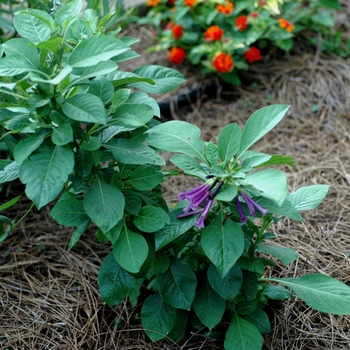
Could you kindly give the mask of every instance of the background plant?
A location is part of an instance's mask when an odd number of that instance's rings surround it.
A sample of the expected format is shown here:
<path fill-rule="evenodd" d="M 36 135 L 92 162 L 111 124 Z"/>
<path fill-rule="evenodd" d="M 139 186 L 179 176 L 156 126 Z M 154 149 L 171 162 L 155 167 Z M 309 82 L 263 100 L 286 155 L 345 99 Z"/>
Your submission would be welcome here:
<path fill-rule="evenodd" d="M 288 109 L 284 104 L 262 108 L 251 116 L 243 130 L 236 124 L 229 124 L 220 131 L 217 143 L 201 141 L 198 127 L 181 121 L 174 121 L 161 124 L 152 118 L 160 115 L 158 104 L 147 93 L 163 93 L 183 82 L 182 75 L 171 69 L 153 66 L 140 67 L 131 73 L 118 70 L 118 63 L 138 55 L 129 48 L 136 40 L 128 37 L 117 38 L 120 29 L 103 34 L 103 26 L 113 13 L 99 20 L 96 11 L 85 11 L 81 17 L 81 1 L 72 1 L 64 5 L 51 16 L 42 11 L 25 10 L 16 14 L 14 25 L 23 38 L 11 39 L 1 46 L 4 54 L 0 62 L 1 86 L 1 136 L 7 151 L 0 174 L 0 183 L 18 180 L 25 185 L 27 195 L 39 209 L 56 200 L 50 214 L 60 224 L 75 228 L 69 244 L 71 249 L 92 222 L 98 227 L 97 236 L 101 242 L 110 242 L 112 251 L 103 261 L 99 274 L 99 286 L 102 298 L 111 307 L 127 297 L 133 306 L 142 298 L 141 318 L 143 327 L 152 341 L 165 338 L 176 342 L 184 336 L 186 329 L 205 327 L 212 332 L 224 332 L 226 349 L 243 349 L 246 343 L 253 349 L 262 348 L 261 334 L 270 331 L 269 319 L 263 309 L 270 299 L 281 300 L 291 296 L 289 290 L 268 282 L 277 282 L 293 290 L 309 305 L 321 311 L 341 314 L 349 313 L 349 287 L 327 276 L 313 275 L 292 279 L 263 279 L 265 267 L 273 264 L 272 256 L 286 264 L 296 259 L 298 254 L 291 249 L 265 244 L 275 236 L 267 229 L 283 216 L 301 221 L 299 211 L 316 208 L 327 192 L 329 186 L 317 185 L 304 187 L 293 193 L 288 193 L 286 175 L 274 167 L 278 165 L 294 165 L 294 160 L 288 156 L 264 154 L 250 150 L 253 145 L 281 121 Z M 158 150 L 178 153 L 171 158 L 172 163 L 189 175 L 202 179 L 202 186 L 180 194 L 181 203 L 170 209 L 162 196 L 161 184 L 165 176 L 177 174 L 163 169 L 165 163 Z M 15 223 L 2 215 L 2 241 Z M 0 207 L 4 210 L 17 203 L 17 197 Z M 222 319 L 230 323 L 228 328 L 221 324 Z"/>
<path fill-rule="evenodd" d="M 224 80 L 236 85 L 240 85 L 239 71 L 248 69 L 250 64 L 262 60 L 265 54 L 274 47 L 288 53 L 292 49 L 296 35 L 303 33 L 308 37 L 311 43 L 318 44 L 321 37 L 321 48 L 344 56 L 348 55 L 349 40 L 343 37 L 340 31 L 334 30 L 334 10 L 341 10 L 338 0 L 313 0 L 306 3 L 300 0 L 240 1 L 223 0 L 169 1 L 147 1 L 149 9 L 147 16 L 139 19 L 139 24 L 149 23 L 156 27 L 157 32 L 156 37 L 158 43 L 151 50 L 171 49 L 169 59 L 173 64 L 181 64 L 185 58 L 193 65 L 200 67 L 203 73 L 216 73 Z"/>

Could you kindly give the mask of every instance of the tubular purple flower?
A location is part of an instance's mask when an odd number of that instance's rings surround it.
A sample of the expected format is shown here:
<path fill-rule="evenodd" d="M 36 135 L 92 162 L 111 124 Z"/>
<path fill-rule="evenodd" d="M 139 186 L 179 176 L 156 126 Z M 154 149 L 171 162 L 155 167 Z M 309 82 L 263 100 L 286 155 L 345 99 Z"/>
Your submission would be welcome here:
<path fill-rule="evenodd" d="M 213 203 L 214 199 L 212 198 L 210 199 L 208 199 L 208 200 L 205 204 L 204 208 L 200 216 L 196 222 L 195 225 L 198 229 L 202 229 L 205 227 L 204 222 L 205 218 L 207 215 Z"/>
<path fill-rule="evenodd" d="M 240 191 L 241 196 L 242 196 L 246 203 L 248 207 L 248 208 L 250 212 L 250 207 L 253 207 L 254 213 L 254 214 L 251 214 L 251 211 L 250 214 L 251 215 L 255 215 L 255 213 L 254 207 L 259 210 L 262 214 L 262 215 L 266 215 L 268 211 L 268 210 L 262 207 L 251 198 L 247 195 Z"/>
<path fill-rule="evenodd" d="M 241 204 L 238 198 L 238 196 L 235 197 L 235 201 L 240 217 L 240 221 L 244 223 L 248 220 L 244 212 Z"/>
<path fill-rule="evenodd" d="M 249 212 L 250 215 L 253 216 L 257 213 L 256 212 L 252 203 L 248 200 L 251 198 L 244 193 L 240 191 L 239 192 L 240 194 L 244 200 L 248 208 Z"/>
<path fill-rule="evenodd" d="M 209 190 L 209 185 L 205 183 L 201 185 L 188 191 L 180 193 L 178 196 L 179 200 L 181 201 L 188 198 L 189 197 L 193 195 L 195 195 L 203 190 L 204 190 L 204 193 L 208 188 Z"/>

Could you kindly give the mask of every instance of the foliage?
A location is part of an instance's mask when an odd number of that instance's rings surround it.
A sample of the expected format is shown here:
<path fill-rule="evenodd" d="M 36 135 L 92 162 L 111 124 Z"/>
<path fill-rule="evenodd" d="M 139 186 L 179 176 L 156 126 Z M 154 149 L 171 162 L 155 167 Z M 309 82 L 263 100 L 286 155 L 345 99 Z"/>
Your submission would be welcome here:
<path fill-rule="evenodd" d="M 156 29 L 156 38 L 158 43 L 150 50 L 170 49 L 169 61 L 175 64 L 181 64 L 185 58 L 193 65 L 200 67 L 203 73 L 212 73 L 219 74 L 220 78 L 235 85 L 240 85 L 239 71 L 250 69 L 249 65 L 261 60 L 271 47 L 276 47 L 284 52 L 288 52 L 293 48 L 295 36 L 299 33 L 307 31 L 310 38 L 310 42 L 317 45 L 323 34 L 322 49 L 334 52 L 345 57 L 349 54 L 349 45 L 345 44 L 341 32 L 334 31 L 334 22 L 333 11 L 342 9 L 338 0 L 312 0 L 307 2 L 300 0 L 257 0 L 253 1 L 241 0 L 179 0 L 175 1 L 157 0 L 147 2 L 149 9 L 147 16 L 138 20 L 140 24 L 151 23 Z"/>
<path fill-rule="evenodd" d="M 182 121 L 159 122 L 160 113 L 158 103 L 148 94 L 168 92 L 184 80 L 181 74 L 171 69 L 157 66 L 142 66 L 129 73 L 118 69 L 118 63 L 138 56 L 131 48 L 136 39 L 120 35 L 120 28 L 104 33 L 104 26 L 113 14 L 109 14 L 100 19 L 96 11 L 86 10 L 81 15 L 82 1 L 74 0 L 63 5 L 51 15 L 41 10 L 28 9 L 15 13 L 14 26 L 22 38 L 10 39 L 1 46 L 3 54 L 0 60 L 0 102 L 1 144 L 8 157 L 1 160 L 0 183 L 5 184 L 15 180 L 24 184 L 27 196 L 39 210 L 53 202 L 51 217 L 63 226 L 75 227 L 69 243 L 70 250 L 93 222 L 98 228 L 96 238 L 111 245 L 111 252 L 104 259 L 99 272 L 98 280 L 101 296 L 107 304 L 113 306 L 128 297 L 131 305 L 135 306 L 142 291 L 148 289 L 141 310 L 141 321 L 146 333 L 153 342 L 165 338 L 178 342 L 191 327 L 206 328 L 209 332 L 224 328 L 226 349 L 260 349 L 262 345 L 261 335 L 270 331 L 270 323 L 264 308 L 270 300 L 281 300 L 291 297 L 290 289 L 309 305 L 324 312 L 349 314 L 350 289 L 344 284 L 327 276 L 313 275 L 293 279 L 263 278 L 265 269 L 279 259 L 285 265 L 297 259 L 298 255 L 293 249 L 267 244 L 275 236 L 267 229 L 284 216 L 301 222 L 299 211 L 315 209 L 327 193 L 328 185 L 305 186 L 292 193 L 288 193 L 286 175 L 275 167 L 281 165 L 294 166 L 294 160 L 289 156 L 264 154 L 249 149 L 282 120 L 290 106 L 272 105 L 258 110 L 249 118 L 243 130 L 235 123 L 225 126 L 218 136 L 217 143 L 202 141 L 199 127 Z M 161 184 L 165 177 L 177 174 L 164 169 L 165 161 L 160 154 L 161 150 L 175 153 L 170 161 L 187 174 L 202 180 L 202 185 L 178 195 L 181 202 L 174 208 L 169 208 L 162 195 Z M 1 215 L 0 241 L 4 241 L 8 232 L 18 224 Z M 17 197 L 0 206 L 0 211 L 6 210 L 18 201 Z"/>

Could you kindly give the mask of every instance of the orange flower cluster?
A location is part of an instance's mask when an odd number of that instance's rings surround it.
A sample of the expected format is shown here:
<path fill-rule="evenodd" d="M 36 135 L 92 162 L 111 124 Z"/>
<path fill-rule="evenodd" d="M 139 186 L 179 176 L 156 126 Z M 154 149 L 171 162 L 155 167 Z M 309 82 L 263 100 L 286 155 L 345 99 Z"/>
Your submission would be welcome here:
<path fill-rule="evenodd" d="M 186 55 L 185 50 L 179 47 L 174 46 L 170 51 L 169 56 L 168 58 L 171 63 L 177 64 L 181 64 L 184 59 Z"/>
<path fill-rule="evenodd" d="M 260 50 L 254 46 L 251 46 L 249 50 L 245 51 L 244 55 L 245 55 L 246 60 L 250 63 L 261 60 L 262 58 Z"/>
<path fill-rule="evenodd" d="M 240 16 L 236 18 L 235 23 L 236 27 L 238 27 L 240 31 L 244 31 L 247 27 L 248 17 L 246 16 Z"/>
<path fill-rule="evenodd" d="M 229 55 L 224 53 L 220 53 L 214 58 L 213 63 L 214 68 L 220 73 L 226 73 L 230 72 L 233 68 L 234 67 L 234 63 L 232 59 Z"/>
<path fill-rule="evenodd" d="M 197 0 L 184 0 L 184 4 L 189 7 L 192 7 L 196 4 Z"/>
<path fill-rule="evenodd" d="M 227 15 L 232 14 L 230 13 L 234 10 L 234 6 L 233 4 L 230 0 L 226 0 L 226 5 L 220 4 L 218 4 L 216 8 L 218 12 L 223 13 Z"/>
<path fill-rule="evenodd" d="M 211 26 L 206 30 L 204 34 L 205 36 L 205 40 L 208 41 L 212 41 L 221 40 L 222 36 L 223 36 L 224 32 L 219 26 L 215 25 Z"/>
<path fill-rule="evenodd" d="M 148 0 L 147 5 L 147 6 L 152 7 L 156 7 L 161 1 L 162 0 Z"/>
<path fill-rule="evenodd" d="M 178 39 L 183 35 L 183 31 L 184 31 L 182 26 L 180 25 L 175 25 L 170 29 L 172 29 L 172 33 L 174 38 L 177 39 Z"/>
<path fill-rule="evenodd" d="M 295 29 L 295 27 L 292 23 L 287 20 L 283 18 L 279 18 L 281 19 L 278 19 L 279 25 L 280 27 L 285 29 L 286 31 L 290 33 L 291 32 Z"/>

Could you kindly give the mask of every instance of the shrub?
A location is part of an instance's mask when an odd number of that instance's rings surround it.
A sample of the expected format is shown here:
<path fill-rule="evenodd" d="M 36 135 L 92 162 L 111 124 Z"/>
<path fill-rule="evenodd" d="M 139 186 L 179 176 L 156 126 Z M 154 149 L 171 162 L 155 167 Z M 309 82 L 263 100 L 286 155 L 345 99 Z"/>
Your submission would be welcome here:
<path fill-rule="evenodd" d="M 227 0 L 182 0 L 172 1 L 160 0 L 147 2 L 149 9 L 147 16 L 139 19 L 139 24 L 149 23 L 156 27 L 157 31 L 156 39 L 158 43 L 151 50 L 170 49 L 169 61 L 175 64 L 181 64 L 185 57 L 193 66 L 199 66 L 203 74 L 212 73 L 218 74 L 223 80 L 236 85 L 240 85 L 239 71 L 248 70 L 250 64 L 264 59 L 264 55 L 270 48 L 275 47 L 285 52 L 289 52 L 294 44 L 294 39 L 297 34 L 307 30 L 312 33 L 310 40 L 313 44 L 318 44 L 319 35 L 323 34 L 326 39 L 322 47 L 345 56 L 349 53 L 348 45 L 342 49 L 341 33 L 334 30 L 334 24 L 333 11 L 341 9 L 338 0 L 314 0 L 306 3 L 301 0 L 269 0 L 265 1 Z M 182 49 L 181 60 L 174 59 L 173 52 L 175 46 L 177 51 Z"/>
<path fill-rule="evenodd" d="M 154 66 L 139 67 L 132 72 L 121 71 L 117 64 L 138 55 L 129 47 L 138 39 L 118 36 L 120 29 L 104 34 L 104 25 L 114 13 L 99 19 L 96 12 L 88 8 L 81 17 L 82 2 L 74 0 L 57 9 L 52 16 L 41 10 L 18 11 L 13 24 L 22 37 L 9 40 L 2 45 L 3 56 L 0 60 L 0 117 L 2 146 L 7 148 L 6 158 L 1 160 L 0 183 L 4 184 L 16 180 L 25 185 L 25 194 L 39 210 L 55 201 L 51 211 L 52 218 L 66 227 L 75 227 L 68 248 L 72 248 L 92 223 L 98 227 L 97 238 L 103 243 L 109 242 L 112 250 L 104 259 L 99 272 L 98 280 L 101 296 L 108 305 L 116 305 L 128 296 L 131 305 L 135 306 L 140 295 L 147 289 L 141 309 L 141 321 L 146 333 L 153 342 L 165 338 L 177 342 L 184 336 L 186 330 L 195 325 L 213 330 L 224 320 L 230 324 L 225 329 L 225 349 L 262 349 L 262 334 L 270 331 L 270 323 L 264 308 L 270 300 L 281 300 L 291 297 L 290 289 L 309 305 L 321 311 L 339 314 L 350 314 L 350 289 L 343 283 L 330 277 L 317 274 L 295 278 L 264 278 L 265 267 L 273 264 L 273 257 L 287 264 L 299 257 L 293 249 L 266 244 L 275 237 L 268 228 L 284 216 L 301 222 L 300 211 L 316 208 L 328 191 L 327 185 L 305 186 L 289 194 L 285 173 L 275 168 L 279 165 L 294 166 L 294 160 L 289 156 L 264 154 L 249 149 L 282 120 L 290 106 L 272 105 L 256 111 L 248 120 L 243 130 L 235 123 L 227 125 L 220 131 L 217 144 L 201 140 L 199 127 L 182 121 L 159 122 L 159 106 L 149 93 L 166 93 L 184 80 L 181 74 L 169 68 Z M 170 209 L 163 198 L 161 184 L 166 176 L 176 175 L 178 171 L 167 171 L 160 150 L 176 153 L 170 161 L 187 174 L 202 180 L 202 185 L 179 194 L 179 205 Z M 6 245 L 6 236 L 21 220 L 14 222 L 5 216 L 0 216 L 0 240 Z M 2 212 L 17 203 L 17 197 L 0 206 Z"/>

